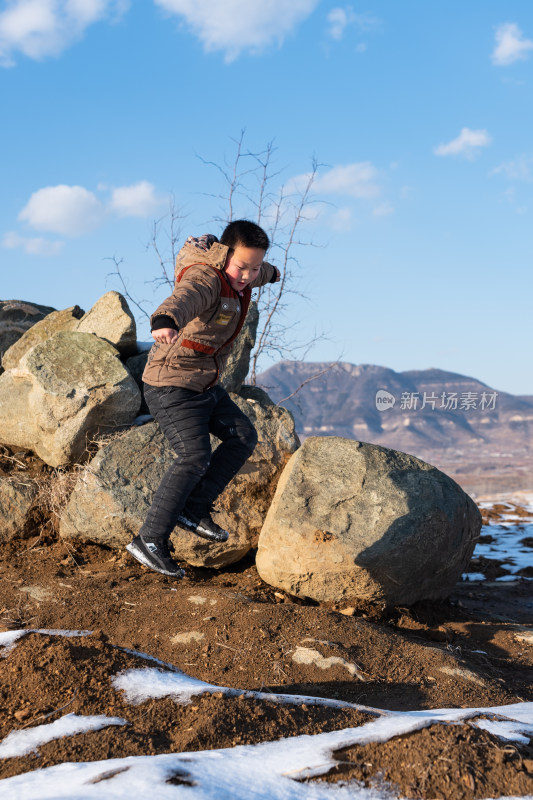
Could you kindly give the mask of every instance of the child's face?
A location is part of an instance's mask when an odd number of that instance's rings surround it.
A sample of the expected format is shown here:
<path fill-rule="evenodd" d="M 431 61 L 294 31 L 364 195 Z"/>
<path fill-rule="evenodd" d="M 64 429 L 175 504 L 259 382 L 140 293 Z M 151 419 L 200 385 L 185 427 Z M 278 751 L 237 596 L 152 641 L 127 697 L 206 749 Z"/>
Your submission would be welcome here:
<path fill-rule="evenodd" d="M 264 259 L 266 251 L 262 249 L 245 247 L 238 244 L 228 257 L 224 271 L 228 278 L 231 286 L 235 291 L 240 292 L 257 277 Z"/>

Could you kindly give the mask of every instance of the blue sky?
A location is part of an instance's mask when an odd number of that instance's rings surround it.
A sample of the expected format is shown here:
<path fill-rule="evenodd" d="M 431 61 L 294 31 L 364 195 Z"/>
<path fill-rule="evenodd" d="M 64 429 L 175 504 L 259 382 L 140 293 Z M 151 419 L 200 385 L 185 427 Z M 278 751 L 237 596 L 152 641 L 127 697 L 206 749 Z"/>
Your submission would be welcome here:
<path fill-rule="evenodd" d="M 87 309 L 108 289 L 120 289 L 110 257 L 118 257 L 131 294 L 153 309 L 167 292 L 148 283 L 160 270 L 149 244 L 154 219 L 161 219 L 161 248 L 171 196 L 182 215 L 181 236 L 222 231 L 216 218 L 228 216 L 221 173 L 204 162 L 231 163 L 242 129 L 245 149 L 259 151 L 274 140 L 272 191 L 298 192 L 316 157 L 319 167 L 300 237 L 319 246 L 295 248 L 300 265 L 292 287 L 307 296 L 289 295 L 284 323 L 301 323 L 290 335 L 299 343 L 325 332 L 306 359 L 373 363 L 401 370 L 435 367 L 474 376 L 500 391 L 533 395 L 531 363 L 533 225 L 533 6 L 529 0 L 423 0 L 339 3 L 316 0 L 137 0 L 12 0 L 0 4 L 0 73 L 2 108 L 2 179 L 0 183 L 0 298 L 30 300 L 60 308 L 78 304 Z M 240 197 L 236 213 L 255 218 L 251 203 Z M 149 339 L 148 327 L 139 314 L 139 337 Z"/>

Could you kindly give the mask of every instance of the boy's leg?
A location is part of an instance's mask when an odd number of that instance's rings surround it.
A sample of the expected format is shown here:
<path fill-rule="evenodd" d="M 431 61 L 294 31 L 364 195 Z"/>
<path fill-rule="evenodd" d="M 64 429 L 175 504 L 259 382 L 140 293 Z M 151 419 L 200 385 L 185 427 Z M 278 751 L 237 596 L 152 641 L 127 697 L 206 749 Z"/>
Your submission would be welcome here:
<path fill-rule="evenodd" d="M 199 393 L 175 387 L 158 388 L 146 386 L 145 395 L 149 408 L 178 456 L 164 475 L 156 492 L 144 523 L 139 533 L 127 547 L 131 555 L 148 567 L 166 575 L 181 577 L 184 573 L 172 558 L 169 548 L 169 537 L 177 522 L 179 514 L 190 492 L 206 471 L 211 453 L 209 437 L 209 418 L 216 401 L 211 393 Z"/>
<path fill-rule="evenodd" d="M 215 387 L 217 401 L 209 421 L 209 432 L 221 439 L 221 443 L 212 453 L 208 469 L 192 491 L 186 504 L 186 510 L 194 508 L 198 511 L 210 511 L 212 505 L 253 452 L 257 442 L 257 433 L 250 420 L 231 399 L 223 387 Z"/>
<path fill-rule="evenodd" d="M 149 386 L 145 390 L 145 396 L 151 413 L 157 421 L 177 456 L 163 477 L 154 495 L 151 506 L 140 532 L 141 536 L 168 539 L 177 522 L 178 516 L 191 492 L 204 475 L 210 463 L 211 451 L 209 436 L 209 420 L 217 401 L 211 392 L 198 393 L 179 387 L 154 388 Z"/>

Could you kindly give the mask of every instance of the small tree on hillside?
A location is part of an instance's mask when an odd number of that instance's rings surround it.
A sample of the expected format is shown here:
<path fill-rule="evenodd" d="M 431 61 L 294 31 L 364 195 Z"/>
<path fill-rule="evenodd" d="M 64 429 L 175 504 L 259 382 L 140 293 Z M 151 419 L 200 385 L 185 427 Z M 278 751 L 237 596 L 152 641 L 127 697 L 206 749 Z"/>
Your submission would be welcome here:
<path fill-rule="evenodd" d="M 263 357 L 275 354 L 281 358 L 301 358 L 320 337 L 298 342 L 296 338 L 297 323 L 287 324 L 284 315 L 290 295 L 306 296 L 299 286 L 297 250 L 301 246 L 312 246 L 313 242 L 300 239 L 301 225 L 308 220 L 312 207 L 320 201 L 312 198 L 311 191 L 317 175 L 318 163 L 313 158 L 309 172 L 297 181 L 279 185 L 280 170 L 275 167 L 274 160 L 276 149 L 272 140 L 261 151 L 251 151 L 244 146 L 245 132 L 241 131 L 239 139 L 233 140 L 235 149 L 231 160 L 224 159 L 223 165 L 213 161 L 200 160 L 219 172 L 223 180 L 222 192 L 215 196 L 221 203 L 221 214 L 215 220 L 223 225 L 241 217 L 251 218 L 250 209 L 254 211 L 254 221 L 266 230 L 271 241 L 271 257 L 281 273 L 280 282 L 259 287 L 256 297 L 260 316 L 255 347 L 251 356 L 249 382 L 255 385 L 259 362 Z"/>

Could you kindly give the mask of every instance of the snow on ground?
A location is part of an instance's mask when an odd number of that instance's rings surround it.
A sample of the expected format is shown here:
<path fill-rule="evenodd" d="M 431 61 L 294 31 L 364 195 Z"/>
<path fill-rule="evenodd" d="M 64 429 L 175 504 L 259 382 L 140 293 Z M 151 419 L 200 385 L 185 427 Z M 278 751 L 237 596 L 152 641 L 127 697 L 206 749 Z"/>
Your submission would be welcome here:
<path fill-rule="evenodd" d="M 0 788 L 13 800 L 49 800 L 61 798 L 80 800 L 104 797 L 108 800 L 121 800 L 150 795 L 162 800 L 184 798 L 192 800 L 342 800 L 349 798 L 363 800 L 390 800 L 394 795 L 387 791 L 365 788 L 356 783 L 338 785 L 300 782 L 308 778 L 325 774 L 335 765 L 333 751 L 352 745 L 386 741 L 392 737 L 412 732 L 436 723 L 456 723 L 482 714 L 493 716 L 491 732 L 508 740 L 511 735 L 516 739 L 533 727 L 533 703 L 520 703 L 512 705 L 488 708 L 426 710 L 410 712 L 387 712 L 379 718 L 360 727 L 309 736 L 300 736 L 254 745 L 237 746 L 233 748 L 176 754 L 124 758 L 88 763 L 67 763 L 3 780 Z M 176 783 L 166 783 L 171 778 Z"/>
<path fill-rule="evenodd" d="M 243 696 L 247 699 L 265 700 L 282 704 L 317 705 L 335 708 L 351 708 L 381 715 L 385 712 L 356 704 L 338 700 L 300 695 L 263 692 L 230 688 L 207 683 L 192 677 L 176 669 L 171 673 L 152 668 L 127 670 L 114 677 L 112 682 L 116 690 L 123 690 L 127 701 L 136 704 L 152 698 L 172 697 L 175 701 L 184 704 L 190 702 L 193 696 L 206 692 L 211 694 L 220 693 L 228 697 Z"/>
<path fill-rule="evenodd" d="M 488 500 L 477 500 L 478 506 L 483 509 L 490 509 L 496 504 L 506 507 L 508 511 L 502 513 L 498 522 L 492 522 L 482 527 L 481 537 L 490 536 L 494 540 L 489 543 L 478 542 L 474 550 L 473 559 L 480 557 L 491 560 L 498 561 L 508 573 L 495 579 L 500 582 L 512 581 L 526 576 L 516 576 L 519 571 L 528 568 L 533 569 L 533 548 L 524 545 L 523 540 L 533 538 L 533 494 L 526 492 L 520 492 L 513 494 L 507 494 Z M 478 581 L 485 580 L 483 573 L 470 572 L 463 575 L 463 580 Z M 519 516 L 516 512 L 517 505 L 529 512 L 529 516 Z"/>
<path fill-rule="evenodd" d="M 23 756 L 33 752 L 42 745 L 61 737 L 74 735 L 91 731 L 99 730 L 110 725 L 128 725 L 127 721 L 117 717 L 107 717 L 103 715 L 82 716 L 71 713 L 64 716 L 54 722 L 20 730 L 12 731 L 0 744 L 0 758 L 11 758 Z"/>
<path fill-rule="evenodd" d="M 304 779 L 326 774 L 336 763 L 332 752 L 345 747 L 385 741 L 393 737 L 416 731 L 435 723 L 455 724 L 468 720 L 505 740 L 524 741 L 524 734 L 533 734 L 533 701 L 496 707 L 460 708 L 396 712 L 315 698 L 240 691 L 202 682 L 179 671 L 164 672 L 158 667 L 127 670 L 114 678 L 115 688 L 124 690 L 130 703 L 168 695 L 183 703 L 190 702 L 192 695 L 205 691 L 262 696 L 269 700 L 346 705 L 375 714 L 377 718 L 361 726 L 327 733 L 286 738 L 276 741 L 217 750 L 125 758 L 83 763 L 66 763 L 0 781 L 0 794 L 14 800 L 90 799 L 124 800 L 151 795 L 160 800 L 186 798 L 190 800 L 349 800 L 390 800 L 396 796 L 388 790 L 366 788 L 356 782 L 334 784 L 306 783 Z M 70 714 L 54 723 L 11 733 L 0 745 L 0 755 L 11 756 L 10 747 L 25 747 L 27 753 L 45 741 L 79 732 L 76 726 L 126 724 L 126 720 L 102 717 L 82 717 Z M 0 637 L 0 644 L 13 647 L 25 631 L 14 631 Z M 57 632 L 69 636 L 80 632 Z M 476 720 L 481 715 L 490 719 Z"/>
<path fill-rule="evenodd" d="M 24 636 L 31 633 L 39 633 L 49 635 L 55 635 L 68 637 L 81 636 L 86 636 L 90 634 L 90 631 L 82 630 L 66 630 L 44 629 L 21 629 L 12 631 L 0 632 L 0 645 L 3 649 L 1 652 L 2 657 L 6 657 L 13 648 L 17 641 Z"/>

